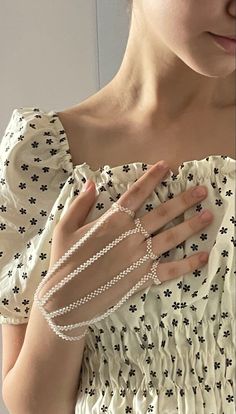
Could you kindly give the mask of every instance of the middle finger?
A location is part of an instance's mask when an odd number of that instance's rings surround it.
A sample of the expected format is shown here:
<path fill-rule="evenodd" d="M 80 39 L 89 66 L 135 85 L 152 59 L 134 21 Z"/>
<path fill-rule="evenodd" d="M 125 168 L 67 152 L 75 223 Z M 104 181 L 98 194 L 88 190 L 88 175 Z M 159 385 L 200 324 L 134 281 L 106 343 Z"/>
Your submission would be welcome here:
<path fill-rule="evenodd" d="M 190 237 L 197 232 L 204 228 L 211 222 L 213 218 L 213 214 L 208 210 L 203 210 L 202 212 L 197 214 L 193 217 L 177 225 L 173 228 L 171 228 L 157 235 L 153 239 L 153 250 L 154 254 L 159 255 L 173 248 L 181 243 Z M 207 217 L 201 214 L 207 212 Z"/>
<path fill-rule="evenodd" d="M 149 212 L 141 217 L 140 220 L 142 224 L 149 234 L 153 233 L 158 230 L 166 224 L 181 214 L 187 209 L 206 197 L 208 193 L 208 190 L 206 186 L 195 186 L 182 193 L 178 195 L 174 198 L 163 203 L 153 210 L 154 211 Z M 205 189 L 205 194 L 198 196 L 194 195 L 193 190 L 202 187 Z"/>

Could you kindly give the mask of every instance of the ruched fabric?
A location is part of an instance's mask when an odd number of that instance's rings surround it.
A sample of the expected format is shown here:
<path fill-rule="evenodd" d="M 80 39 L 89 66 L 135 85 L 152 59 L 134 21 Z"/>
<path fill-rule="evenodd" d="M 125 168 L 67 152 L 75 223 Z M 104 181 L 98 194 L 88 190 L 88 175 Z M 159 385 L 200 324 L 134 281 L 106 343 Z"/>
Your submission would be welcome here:
<path fill-rule="evenodd" d="M 235 200 L 235 180 L 236 160 L 224 155 L 210 155 L 204 159 L 186 161 L 179 167 L 177 176 L 173 172 L 159 184 L 137 212 L 136 217 L 140 217 L 165 202 L 197 184 L 205 184 L 208 189 L 208 196 L 160 229 L 161 232 L 186 220 L 205 208 L 210 209 L 214 215 L 212 223 L 174 248 L 162 254 L 161 262 L 180 260 L 199 251 L 208 251 L 210 255 L 206 265 L 160 285 L 153 285 L 134 294 L 117 310 L 103 320 L 89 326 L 84 351 L 75 414 L 96 414 L 100 413 L 119 414 L 142 414 L 146 413 L 165 414 L 235 414 L 235 245 L 235 227 L 236 223 Z M 46 274 L 49 263 L 52 232 L 88 178 L 95 182 L 98 196 L 86 219 L 86 223 L 98 218 L 147 170 L 148 164 L 138 162 L 112 167 L 105 165 L 94 172 L 86 162 L 73 167 L 67 135 L 55 110 L 47 111 L 37 108 L 20 108 L 14 110 L 1 142 L 0 187 L 0 323 L 25 324 L 30 316 L 34 293 L 40 281 Z"/>

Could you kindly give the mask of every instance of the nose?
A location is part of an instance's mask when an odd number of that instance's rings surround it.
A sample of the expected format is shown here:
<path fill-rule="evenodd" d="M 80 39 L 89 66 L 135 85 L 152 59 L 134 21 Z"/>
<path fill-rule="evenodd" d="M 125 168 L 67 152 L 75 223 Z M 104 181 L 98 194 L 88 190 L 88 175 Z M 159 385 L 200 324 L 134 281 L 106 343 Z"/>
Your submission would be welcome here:
<path fill-rule="evenodd" d="M 228 5 L 228 12 L 232 17 L 236 17 L 236 0 L 230 0 L 229 4 Z"/>

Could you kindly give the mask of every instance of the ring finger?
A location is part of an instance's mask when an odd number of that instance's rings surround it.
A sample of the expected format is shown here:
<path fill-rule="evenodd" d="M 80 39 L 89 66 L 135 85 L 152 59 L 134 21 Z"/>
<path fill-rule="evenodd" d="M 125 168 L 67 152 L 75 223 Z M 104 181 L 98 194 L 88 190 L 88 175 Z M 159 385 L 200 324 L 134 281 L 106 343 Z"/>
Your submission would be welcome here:
<path fill-rule="evenodd" d="M 208 210 L 204 210 L 199 214 L 197 214 L 193 217 L 179 224 L 174 227 L 167 230 L 157 235 L 152 238 L 152 247 L 154 254 L 159 255 L 166 251 L 171 249 L 181 243 L 187 239 L 195 233 L 199 231 L 211 222 L 213 218 L 213 214 Z M 207 212 L 207 217 L 203 214 Z"/>

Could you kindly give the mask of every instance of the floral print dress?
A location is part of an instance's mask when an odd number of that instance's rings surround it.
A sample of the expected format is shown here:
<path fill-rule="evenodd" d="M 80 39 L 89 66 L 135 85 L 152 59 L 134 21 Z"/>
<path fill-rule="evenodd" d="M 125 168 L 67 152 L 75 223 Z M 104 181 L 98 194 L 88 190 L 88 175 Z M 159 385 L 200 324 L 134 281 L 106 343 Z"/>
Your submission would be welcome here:
<path fill-rule="evenodd" d="M 136 214 L 137 218 L 196 184 L 205 184 L 208 188 L 208 196 L 163 227 L 162 231 L 183 222 L 206 207 L 215 214 L 212 223 L 171 250 L 162 254 L 162 263 L 181 259 L 201 250 L 210 252 L 207 264 L 202 267 L 160 285 L 153 285 L 133 294 L 121 307 L 104 319 L 89 327 L 84 350 L 75 414 L 147 414 L 234 414 L 235 410 L 235 250 L 236 243 L 235 180 L 236 160 L 222 154 L 209 156 L 203 159 L 186 161 L 179 168 L 177 176 L 173 172 L 159 184 Z M 94 172 L 86 162 L 73 167 L 68 140 L 66 133 L 56 111 L 29 107 L 22 107 L 13 110 L 0 144 L 1 155 L 0 168 L 0 320 L 2 324 L 19 324 L 28 322 L 36 288 L 48 270 L 53 229 L 89 177 L 95 182 L 98 196 L 85 222 L 99 218 L 147 169 L 148 165 L 140 161 L 114 167 L 106 165 Z"/>

